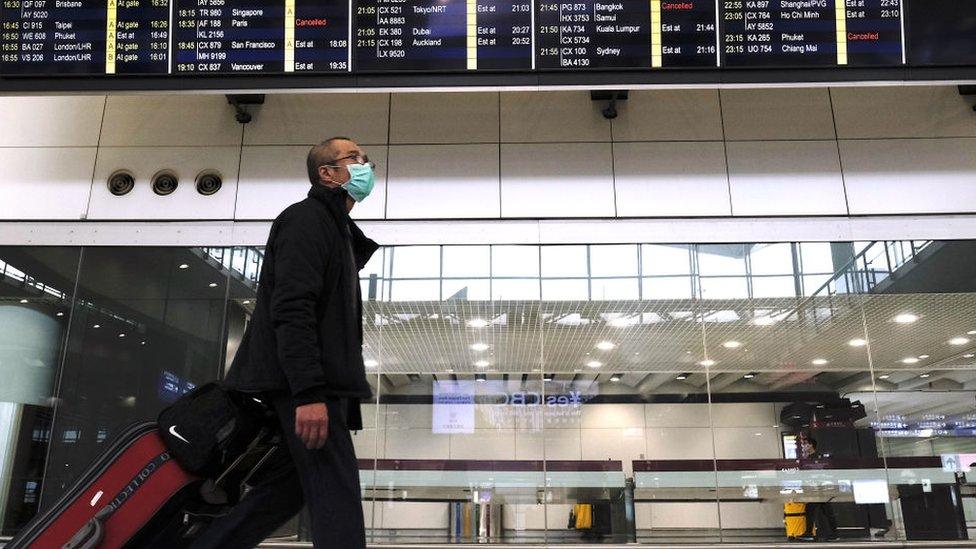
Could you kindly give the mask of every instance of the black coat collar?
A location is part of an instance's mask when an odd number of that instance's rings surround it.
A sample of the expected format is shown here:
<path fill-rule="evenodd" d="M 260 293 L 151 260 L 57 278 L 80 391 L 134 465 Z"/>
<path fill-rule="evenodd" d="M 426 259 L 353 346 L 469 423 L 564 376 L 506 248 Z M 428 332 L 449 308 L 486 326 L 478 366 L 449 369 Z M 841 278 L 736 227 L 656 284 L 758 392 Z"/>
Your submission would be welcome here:
<path fill-rule="evenodd" d="M 346 209 L 346 199 L 349 193 L 340 187 L 332 188 L 321 185 L 313 185 L 309 191 L 308 196 L 326 205 L 341 228 L 345 224 L 349 229 L 349 234 L 358 269 L 362 269 L 379 247 L 377 243 L 367 237 L 350 217 Z"/>

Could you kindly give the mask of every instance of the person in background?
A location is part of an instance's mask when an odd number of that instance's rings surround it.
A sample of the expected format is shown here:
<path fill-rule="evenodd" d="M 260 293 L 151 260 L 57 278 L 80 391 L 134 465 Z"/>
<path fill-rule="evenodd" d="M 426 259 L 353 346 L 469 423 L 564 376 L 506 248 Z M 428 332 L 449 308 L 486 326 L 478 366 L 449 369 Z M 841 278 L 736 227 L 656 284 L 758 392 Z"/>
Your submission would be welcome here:
<path fill-rule="evenodd" d="M 803 431 L 797 439 L 799 446 L 799 459 L 819 459 L 823 457 L 818 450 L 817 442 L 815 438 L 813 438 L 809 432 Z"/>
<path fill-rule="evenodd" d="M 811 540 L 822 541 L 836 539 L 836 522 L 830 502 L 832 497 L 822 502 L 807 502 L 805 508 L 805 514 L 807 531 L 803 537 Z M 820 453 L 817 441 L 808 431 L 803 431 L 798 439 L 800 460 L 817 460 L 829 457 Z"/>
<path fill-rule="evenodd" d="M 322 549 L 362 549 L 366 545 L 357 460 L 349 430 L 362 429 L 359 401 L 371 395 L 362 357 L 362 305 L 358 273 L 378 247 L 349 217 L 350 210 L 369 195 L 374 183 L 373 165 L 356 141 L 342 137 L 334 137 L 312 147 L 305 162 L 311 186 L 307 198 L 286 208 L 272 224 L 261 271 L 255 310 L 225 380 L 225 387 L 242 391 L 262 393 L 278 415 L 284 439 L 273 467 L 269 467 L 232 512 L 214 521 L 192 547 L 233 548 L 256 546 L 300 511 L 304 503 L 308 506 L 313 545 Z"/>

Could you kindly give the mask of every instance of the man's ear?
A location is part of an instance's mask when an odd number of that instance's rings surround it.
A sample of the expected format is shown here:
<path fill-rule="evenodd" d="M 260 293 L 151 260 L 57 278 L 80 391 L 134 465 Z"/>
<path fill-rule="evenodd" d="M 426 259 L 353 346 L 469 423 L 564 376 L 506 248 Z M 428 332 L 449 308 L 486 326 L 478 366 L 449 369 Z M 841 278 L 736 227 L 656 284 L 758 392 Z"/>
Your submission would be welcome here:
<path fill-rule="evenodd" d="M 328 168 L 324 166 L 318 166 L 318 173 L 320 182 L 324 182 L 331 181 L 331 178 L 328 171 Z"/>

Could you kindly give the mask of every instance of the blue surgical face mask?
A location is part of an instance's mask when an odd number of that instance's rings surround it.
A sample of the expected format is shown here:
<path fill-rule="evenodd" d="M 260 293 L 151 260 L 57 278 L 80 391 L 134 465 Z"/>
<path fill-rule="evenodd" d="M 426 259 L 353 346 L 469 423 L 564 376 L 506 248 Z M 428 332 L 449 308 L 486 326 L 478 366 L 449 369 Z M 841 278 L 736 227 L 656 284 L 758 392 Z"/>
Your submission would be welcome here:
<path fill-rule="evenodd" d="M 367 163 L 365 164 L 350 164 L 345 166 L 351 178 L 345 183 L 342 186 L 356 202 L 362 202 L 372 191 L 375 183 L 374 173 L 371 165 Z"/>

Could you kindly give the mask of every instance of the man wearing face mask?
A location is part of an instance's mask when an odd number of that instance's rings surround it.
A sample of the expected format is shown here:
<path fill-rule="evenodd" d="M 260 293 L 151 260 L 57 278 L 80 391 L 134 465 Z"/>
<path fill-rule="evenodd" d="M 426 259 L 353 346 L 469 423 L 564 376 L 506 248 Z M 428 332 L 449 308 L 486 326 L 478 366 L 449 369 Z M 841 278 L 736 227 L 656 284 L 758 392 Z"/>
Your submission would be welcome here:
<path fill-rule="evenodd" d="M 273 223 L 265 251 L 255 309 L 224 383 L 228 388 L 264 394 L 279 416 L 284 440 L 271 466 L 263 468 L 251 489 L 231 513 L 214 521 L 193 547 L 231 548 L 254 547 L 308 504 L 314 547 L 326 549 L 359 549 L 366 546 L 357 461 L 349 431 L 362 429 L 359 402 L 371 395 L 362 357 L 362 306 L 358 273 L 379 246 L 362 233 L 348 215 L 356 203 L 366 199 L 373 187 L 373 164 L 353 140 L 336 136 L 311 148 L 306 161 L 311 188 L 307 198 L 286 208 Z"/>

